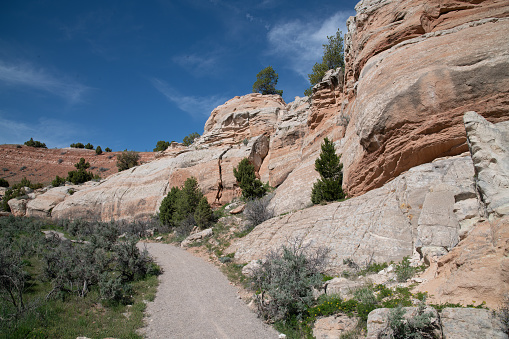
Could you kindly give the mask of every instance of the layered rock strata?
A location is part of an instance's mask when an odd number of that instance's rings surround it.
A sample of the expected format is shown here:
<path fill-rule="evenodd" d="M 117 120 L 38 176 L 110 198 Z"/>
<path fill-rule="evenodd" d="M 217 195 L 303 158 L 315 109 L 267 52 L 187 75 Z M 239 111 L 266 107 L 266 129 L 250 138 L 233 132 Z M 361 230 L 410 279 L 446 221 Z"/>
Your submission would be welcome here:
<path fill-rule="evenodd" d="M 416 251 L 424 255 L 437 248 L 446 253 L 458 243 L 461 230 L 460 223 L 466 215 L 477 215 L 477 204 L 471 204 L 469 211 L 458 216 L 455 213 L 457 203 L 470 199 L 476 199 L 473 178 L 473 166 L 469 156 L 459 156 L 448 159 L 442 159 L 413 168 L 382 187 L 346 201 L 316 206 L 273 218 L 259 225 L 249 234 L 232 245 L 229 249 L 240 262 L 247 262 L 264 257 L 270 250 L 279 248 L 297 239 L 312 247 L 324 246 L 331 249 L 331 259 L 329 263 L 329 269 L 340 272 L 343 268 L 343 260 L 349 258 L 359 263 L 373 260 L 377 262 L 398 261 L 405 256 L 411 256 Z"/>
<path fill-rule="evenodd" d="M 349 32 L 345 39 L 345 54 L 346 70 L 344 91 L 349 101 L 344 114 L 350 118 L 347 131 L 343 161 L 345 165 L 345 188 L 350 195 L 359 195 L 379 186 L 410 168 L 440 157 L 458 154 L 468 150 L 462 120 L 463 113 L 473 109 L 492 122 L 508 120 L 509 100 L 509 45 L 506 41 L 506 33 L 509 29 L 509 5 L 499 1 L 437 1 L 393 0 L 383 1 L 365 0 L 356 5 L 357 15 L 348 20 Z"/>

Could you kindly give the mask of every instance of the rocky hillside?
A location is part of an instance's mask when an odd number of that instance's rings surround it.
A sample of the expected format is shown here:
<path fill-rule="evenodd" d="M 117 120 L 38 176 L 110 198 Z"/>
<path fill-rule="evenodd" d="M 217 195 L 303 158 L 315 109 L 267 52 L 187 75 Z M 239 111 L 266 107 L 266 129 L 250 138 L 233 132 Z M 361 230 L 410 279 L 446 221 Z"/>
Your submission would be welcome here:
<path fill-rule="evenodd" d="M 118 171 L 116 166 L 117 156 L 120 152 L 104 153 L 100 155 L 96 155 L 95 150 L 78 149 L 76 148 L 54 149 L 35 148 L 22 145 L 0 145 L 0 177 L 4 178 L 12 184 L 20 182 L 24 176 L 33 183 L 38 183 L 49 184 L 57 175 L 61 177 L 66 177 L 68 172 L 76 169 L 74 166 L 82 157 L 91 164 L 90 171 L 104 178 Z M 151 152 L 142 152 L 140 155 L 140 162 L 145 163 L 154 159 L 156 154 Z"/>
<path fill-rule="evenodd" d="M 348 32 L 345 39 L 345 70 L 332 70 L 313 90 L 313 97 L 297 98 L 288 104 L 276 95 L 250 94 L 232 99 L 215 109 L 206 123 L 203 135 L 190 147 L 174 145 L 150 162 L 111 176 L 100 182 L 76 187 L 72 196 L 63 188 L 52 189 L 20 205 L 17 214 L 46 215 L 54 218 L 137 219 L 153 216 L 170 187 L 180 185 L 190 176 L 196 177 L 209 202 L 217 205 L 227 203 L 240 194 L 232 170 L 246 156 L 252 161 L 260 178 L 276 188 L 270 203 L 278 216 L 260 225 L 251 233 L 230 248 L 237 260 L 246 262 L 261 257 L 271 249 L 282 245 L 290 238 L 299 237 L 313 246 L 329 246 L 332 250 L 331 270 L 340 271 L 346 257 L 361 263 L 371 258 L 377 261 L 399 260 L 406 255 L 431 263 L 443 257 L 442 267 L 450 267 L 449 273 L 439 269 L 438 273 L 448 281 L 456 280 L 465 257 L 453 254 L 455 248 L 472 240 L 483 221 L 494 222 L 509 213 L 508 127 L 509 115 L 509 46 L 506 33 L 509 29 L 509 7 L 505 1 L 489 0 L 439 0 L 428 1 L 404 0 L 363 0 L 356 7 L 357 15 L 348 19 Z M 313 166 L 325 136 L 333 140 L 344 165 L 344 188 L 351 199 L 343 202 L 309 208 L 311 187 L 318 176 Z M 508 291 L 506 222 L 502 222 L 492 234 L 500 234 L 501 240 L 491 241 L 497 254 L 493 265 L 498 265 L 502 272 L 495 280 L 501 288 L 494 292 L 497 297 Z M 483 253 L 472 255 L 473 265 L 481 265 Z"/>

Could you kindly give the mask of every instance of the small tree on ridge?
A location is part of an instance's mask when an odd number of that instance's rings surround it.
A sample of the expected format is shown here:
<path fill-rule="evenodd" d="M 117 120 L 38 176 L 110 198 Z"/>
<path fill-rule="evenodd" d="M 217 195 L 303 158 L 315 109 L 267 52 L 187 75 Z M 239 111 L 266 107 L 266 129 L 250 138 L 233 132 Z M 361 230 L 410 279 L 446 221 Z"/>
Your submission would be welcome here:
<path fill-rule="evenodd" d="M 253 86 L 253 93 L 260 93 L 264 95 L 271 94 L 276 94 L 282 96 L 284 90 L 276 90 L 275 86 L 277 85 L 278 79 L 278 75 L 270 65 L 262 70 L 256 75 L 257 79 Z"/>

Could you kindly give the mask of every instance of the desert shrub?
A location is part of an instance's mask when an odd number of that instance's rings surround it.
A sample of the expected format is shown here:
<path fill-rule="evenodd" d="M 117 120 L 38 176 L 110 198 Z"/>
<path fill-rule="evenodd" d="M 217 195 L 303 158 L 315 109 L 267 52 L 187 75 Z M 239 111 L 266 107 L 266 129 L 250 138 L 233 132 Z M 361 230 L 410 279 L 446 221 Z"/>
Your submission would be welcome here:
<path fill-rule="evenodd" d="M 270 321 L 277 321 L 294 316 L 300 316 L 314 303 L 313 289 L 321 285 L 322 281 L 321 273 L 325 266 L 329 251 L 323 248 L 313 251 L 302 245 L 301 241 L 297 240 L 289 246 L 283 246 L 279 251 L 271 251 L 261 263 L 259 268 L 253 271 L 252 283 L 253 287 L 257 292 L 256 301 L 260 315 Z"/>
<path fill-rule="evenodd" d="M 31 147 L 42 148 L 47 148 L 45 143 L 43 143 L 39 141 L 34 141 L 32 137 L 30 140 L 25 142 L 24 145 Z"/>
<path fill-rule="evenodd" d="M 93 150 L 94 148 L 94 147 L 91 143 L 87 143 L 84 147 L 86 149 Z"/>
<path fill-rule="evenodd" d="M 139 154 L 137 152 L 124 150 L 121 154 L 117 155 L 117 161 L 116 165 L 118 169 L 119 172 L 133 167 L 138 166 L 138 162 L 140 158 Z"/>
<path fill-rule="evenodd" d="M 106 147 L 105 150 L 105 152 L 112 152 L 112 149 L 108 147 Z"/>
<path fill-rule="evenodd" d="M 237 167 L 233 169 L 234 175 L 239 186 L 242 190 L 242 196 L 246 199 L 250 199 L 261 198 L 266 192 L 265 188 L 260 180 L 256 178 L 255 173 L 254 167 L 247 158 L 243 158 Z"/>
<path fill-rule="evenodd" d="M 194 214 L 194 218 L 197 226 L 201 229 L 205 229 L 210 226 L 211 223 L 213 219 L 213 213 L 211 207 L 208 202 L 206 197 L 202 197 L 199 202 L 195 210 Z"/>
<path fill-rule="evenodd" d="M 170 145 L 170 142 L 161 140 L 156 143 L 156 147 L 152 150 L 155 152 L 159 151 L 163 151 L 167 149 Z"/>
<path fill-rule="evenodd" d="M 195 139 L 199 137 L 200 135 L 196 132 L 194 132 L 185 137 L 184 138 L 182 143 L 184 144 L 182 145 L 188 146 L 192 145 L 194 143 Z"/>
<path fill-rule="evenodd" d="M 18 183 L 14 184 L 11 188 L 7 189 L 2 200 L 1 205 L 1 209 L 5 211 L 10 212 L 10 208 L 8 204 L 8 201 L 14 198 L 22 197 L 26 195 L 25 187 L 32 189 L 38 189 L 43 187 L 42 183 L 37 183 L 33 184 L 25 177 Z"/>
<path fill-rule="evenodd" d="M 77 170 L 73 171 L 69 171 L 68 174 L 67 180 L 73 183 L 74 184 L 79 184 L 92 180 L 94 176 L 92 172 L 86 171 L 90 166 L 90 162 L 86 162 L 84 158 L 80 158 L 80 161 L 73 166 L 75 166 Z"/>
<path fill-rule="evenodd" d="M 9 187 L 9 184 L 7 180 L 3 178 L 0 178 L 0 187 Z"/>
<path fill-rule="evenodd" d="M 398 282 L 404 282 L 411 278 L 416 274 L 423 271 L 425 268 L 425 266 L 419 266 L 415 267 L 411 266 L 410 261 L 408 256 L 407 256 L 403 258 L 403 259 L 399 264 L 395 265 L 394 269 L 396 276 Z"/>
<path fill-rule="evenodd" d="M 315 164 L 315 169 L 320 173 L 320 178 L 313 186 L 311 198 L 313 204 L 331 201 L 335 201 L 344 198 L 345 195 L 342 189 L 342 165 L 340 162 L 340 157 L 336 155 L 333 143 L 328 138 L 324 138 L 324 142 L 321 146 L 321 152 L 319 158 L 316 159 Z"/>
<path fill-rule="evenodd" d="M 85 147 L 83 143 L 77 142 L 79 143 L 73 143 L 69 146 L 72 148 L 83 148 Z"/>
<path fill-rule="evenodd" d="M 96 155 L 101 155 L 103 152 L 101 147 L 99 146 L 97 146 L 96 151 L 95 149 Z"/>
<path fill-rule="evenodd" d="M 273 209 L 269 208 L 269 205 L 271 197 L 270 196 L 266 196 L 261 198 L 251 200 L 247 202 L 243 213 L 245 218 L 248 222 L 250 229 L 273 217 L 274 213 Z"/>
<path fill-rule="evenodd" d="M 60 158 L 59 160 L 58 158 L 58 162 L 57 160 L 58 164 L 61 164 L 64 160 Z"/>
<path fill-rule="evenodd" d="M 60 177 L 57 175 L 55 179 L 51 182 L 51 185 L 54 187 L 58 187 L 64 184 L 65 184 L 66 180 L 65 178 Z"/>
<path fill-rule="evenodd" d="M 437 338 L 436 330 L 436 326 L 433 321 L 433 313 L 429 312 L 425 312 L 425 304 L 421 303 L 418 308 L 417 314 L 412 317 L 406 318 L 404 316 L 406 312 L 401 305 L 390 310 L 387 327 L 380 332 L 377 338 L 384 339 L 393 339 L 422 338 L 422 339 L 429 338 Z"/>

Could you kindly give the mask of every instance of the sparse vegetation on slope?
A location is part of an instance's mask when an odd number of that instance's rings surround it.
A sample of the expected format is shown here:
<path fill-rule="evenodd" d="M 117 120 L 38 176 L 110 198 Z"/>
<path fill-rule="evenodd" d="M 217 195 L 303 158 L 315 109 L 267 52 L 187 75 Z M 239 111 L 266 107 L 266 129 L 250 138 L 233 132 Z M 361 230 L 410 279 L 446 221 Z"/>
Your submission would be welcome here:
<path fill-rule="evenodd" d="M 145 251 L 140 251 L 135 245 L 140 235 L 132 232 L 139 227 L 107 223 L 100 223 L 77 221 L 59 223 L 58 230 L 79 241 L 73 242 L 54 233 L 45 237 L 41 231 L 51 226 L 38 219 L 6 217 L 0 219 L 0 296 L 0 318 L 0 337 L 18 338 L 95 337 L 139 337 L 134 331 L 142 325 L 144 301 L 153 299 L 159 269 Z M 126 232 L 126 238 L 119 238 L 120 232 Z M 126 311 L 131 316 L 125 317 Z"/>
<path fill-rule="evenodd" d="M 138 166 L 140 157 L 138 153 L 134 151 L 130 151 L 124 150 L 121 154 L 117 155 L 117 165 L 116 163 L 119 172 L 126 170 L 133 167 Z"/>
<path fill-rule="evenodd" d="M 39 141 L 34 141 L 33 138 L 30 138 L 30 140 L 25 142 L 24 145 L 31 147 L 40 148 L 47 148 L 46 144 Z"/>

